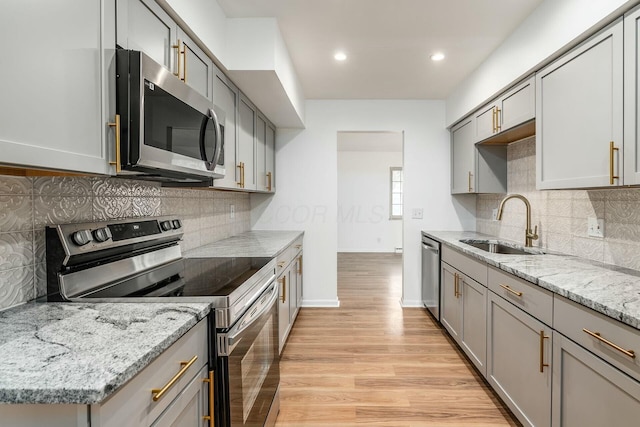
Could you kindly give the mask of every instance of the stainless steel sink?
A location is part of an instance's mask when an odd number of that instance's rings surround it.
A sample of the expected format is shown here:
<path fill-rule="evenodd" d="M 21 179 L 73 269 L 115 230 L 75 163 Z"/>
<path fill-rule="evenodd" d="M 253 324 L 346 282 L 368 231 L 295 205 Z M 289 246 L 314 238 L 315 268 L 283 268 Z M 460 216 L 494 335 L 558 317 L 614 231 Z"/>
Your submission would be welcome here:
<path fill-rule="evenodd" d="M 461 239 L 460 242 L 491 253 L 521 255 L 535 255 L 544 254 L 544 252 L 538 249 L 519 247 L 518 246 L 494 240 Z"/>

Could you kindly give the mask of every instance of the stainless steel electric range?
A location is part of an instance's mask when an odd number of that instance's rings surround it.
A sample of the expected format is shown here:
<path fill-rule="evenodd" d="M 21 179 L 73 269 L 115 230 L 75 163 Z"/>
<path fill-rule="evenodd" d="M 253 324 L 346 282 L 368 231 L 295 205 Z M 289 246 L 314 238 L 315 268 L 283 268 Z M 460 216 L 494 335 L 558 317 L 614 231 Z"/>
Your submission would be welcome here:
<path fill-rule="evenodd" d="M 275 282 L 276 260 L 271 258 L 183 258 L 179 243 L 183 234 L 183 226 L 180 219 L 173 217 L 158 217 L 50 226 L 46 230 L 47 286 L 47 301 L 115 302 L 202 301 L 210 302 L 214 308 L 209 319 L 209 365 L 214 368 L 216 380 L 215 388 L 216 426 L 240 427 L 273 425 L 279 409 L 278 316 L 277 308 L 278 288 Z"/>

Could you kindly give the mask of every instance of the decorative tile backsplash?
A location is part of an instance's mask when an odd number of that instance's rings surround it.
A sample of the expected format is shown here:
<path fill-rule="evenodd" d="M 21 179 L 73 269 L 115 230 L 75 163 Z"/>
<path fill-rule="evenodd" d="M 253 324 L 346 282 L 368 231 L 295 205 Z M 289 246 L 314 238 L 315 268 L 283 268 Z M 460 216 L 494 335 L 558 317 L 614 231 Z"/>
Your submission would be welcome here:
<path fill-rule="evenodd" d="M 185 233 L 180 246 L 186 250 L 250 230 L 250 208 L 249 195 L 245 193 L 160 187 L 158 183 L 110 178 L 58 177 L 24 177 L 0 176 L 0 310 L 29 301 L 46 293 L 46 278 L 44 230 L 46 225 L 59 223 L 78 222 L 128 217 L 139 217 L 165 215 L 175 215 L 183 219 Z M 230 205 L 235 205 L 235 217 L 230 219 Z"/>
<path fill-rule="evenodd" d="M 507 150 L 508 162 L 507 168 L 509 193 L 520 193 L 529 199 L 532 209 L 532 226 L 538 225 L 539 238 L 533 245 L 602 262 L 640 270 L 640 214 L 640 189 L 556 190 L 536 191 L 535 136 L 510 145 Z M 504 195 L 479 195 L 476 201 L 477 231 L 524 243 L 525 215 L 525 206 L 520 200 L 511 200 L 506 203 L 502 221 L 492 221 L 492 210 L 497 208 Z M 605 219 L 604 238 L 595 238 L 587 236 L 587 221 L 589 217 Z"/>

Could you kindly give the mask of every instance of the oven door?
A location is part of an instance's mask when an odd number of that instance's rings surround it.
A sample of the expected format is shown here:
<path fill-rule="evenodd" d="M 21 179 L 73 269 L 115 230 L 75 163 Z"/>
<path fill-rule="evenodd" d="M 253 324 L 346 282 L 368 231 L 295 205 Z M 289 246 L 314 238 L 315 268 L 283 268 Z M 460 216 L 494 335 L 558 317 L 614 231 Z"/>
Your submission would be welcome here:
<path fill-rule="evenodd" d="M 223 382 L 220 386 L 222 417 L 224 418 L 220 424 L 235 427 L 260 427 L 264 426 L 279 385 L 278 326 L 278 313 L 277 308 L 278 288 L 273 281 L 265 291 L 229 331 L 218 333 L 218 364 L 223 377 L 218 380 Z"/>

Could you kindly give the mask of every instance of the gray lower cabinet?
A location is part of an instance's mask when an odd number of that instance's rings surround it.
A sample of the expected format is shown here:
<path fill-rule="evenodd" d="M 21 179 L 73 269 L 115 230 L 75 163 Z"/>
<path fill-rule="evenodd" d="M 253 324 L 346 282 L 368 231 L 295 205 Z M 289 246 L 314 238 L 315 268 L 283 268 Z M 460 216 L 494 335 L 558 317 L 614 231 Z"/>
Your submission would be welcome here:
<path fill-rule="evenodd" d="M 442 261 L 441 274 L 442 281 L 441 298 L 441 322 L 454 339 L 468 356 L 471 361 L 482 374 L 486 376 L 486 306 L 487 288 L 446 263 Z"/>
<path fill-rule="evenodd" d="M 115 0 L 64 0 L 36 4 L 17 0 L 10 0 L 2 3 L 3 11 L 0 15 L 0 35 L 14 47 L 4 60 L 0 90 L 3 101 L 0 105 L 0 162 L 5 165 L 28 168 L 54 169 L 95 174 L 107 174 L 115 172 L 108 162 L 114 142 L 115 131 L 106 124 L 115 120 Z"/>
<path fill-rule="evenodd" d="M 303 253 L 302 246 L 302 236 L 277 256 L 277 279 L 280 290 L 280 295 L 278 308 L 279 328 L 279 352 L 281 353 L 298 314 L 301 305 L 302 297 L 302 257 Z"/>
<path fill-rule="evenodd" d="M 487 379 L 489 383 L 521 422 L 526 426 L 549 426 L 551 421 L 552 376 L 551 371 L 552 341 L 552 329 L 509 302 L 489 291 L 487 314 Z"/>
<path fill-rule="evenodd" d="M 540 71 L 536 75 L 536 164 L 537 189 L 554 189 L 617 186 L 622 184 L 623 122 L 623 21 L 620 19 L 578 47 Z M 577 156 L 581 161 L 566 161 Z"/>
<path fill-rule="evenodd" d="M 196 427 L 205 425 L 205 420 L 208 416 L 209 406 L 208 401 L 209 385 L 208 387 L 209 375 L 208 366 L 204 366 L 200 371 L 180 393 L 178 396 L 156 420 L 151 425 L 151 427 Z"/>
<path fill-rule="evenodd" d="M 566 426 L 594 427 L 607 426 L 625 426 L 636 425 L 640 419 L 640 383 L 626 375 L 614 367 L 559 333 L 553 332 L 553 427 Z"/>

